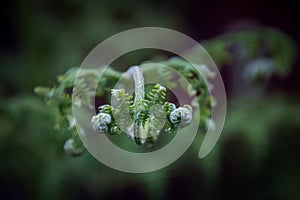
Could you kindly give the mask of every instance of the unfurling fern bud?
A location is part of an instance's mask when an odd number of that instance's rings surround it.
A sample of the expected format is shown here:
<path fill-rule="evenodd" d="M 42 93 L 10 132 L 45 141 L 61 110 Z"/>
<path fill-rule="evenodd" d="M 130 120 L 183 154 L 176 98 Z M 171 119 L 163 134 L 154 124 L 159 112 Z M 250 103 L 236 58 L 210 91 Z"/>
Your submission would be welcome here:
<path fill-rule="evenodd" d="M 98 114 L 92 117 L 91 121 L 92 127 L 94 131 L 98 131 L 97 132 L 102 134 L 107 133 L 109 132 L 109 128 L 108 126 L 111 122 L 111 116 L 109 114 L 103 113 L 98 113 Z"/>
<path fill-rule="evenodd" d="M 84 148 L 79 138 L 75 139 L 74 138 L 70 138 L 65 142 L 64 146 L 64 150 L 67 155 L 74 156 L 78 156 L 82 154 L 84 150 Z"/>
<path fill-rule="evenodd" d="M 175 125 L 178 129 L 181 129 L 187 126 L 191 123 L 192 119 L 192 107 L 188 105 L 184 105 L 183 107 L 180 107 L 171 112 L 169 118 L 170 122 Z"/>

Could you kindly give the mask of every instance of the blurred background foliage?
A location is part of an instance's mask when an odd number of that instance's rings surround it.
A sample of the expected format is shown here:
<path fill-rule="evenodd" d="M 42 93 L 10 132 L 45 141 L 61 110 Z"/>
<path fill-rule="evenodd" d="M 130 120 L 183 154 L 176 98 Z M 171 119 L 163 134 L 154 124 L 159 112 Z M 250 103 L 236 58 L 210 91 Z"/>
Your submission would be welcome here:
<path fill-rule="evenodd" d="M 165 0 L 142 1 L 136 0 L 110 1 L 90 1 L 68 0 L 60 1 L 40 0 L 3 1 L 1 16 L 0 87 L 0 126 L 0 183 L 1 199 L 300 199 L 300 159 L 298 147 L 300 146 L 299 95 L 299 62 L 296 50 L 300 39 L 296 21 L 299 9 L 293 2 L 255 1 L 233 1 L 229 2 Z M 197 156 L 203 136 L 199 135 L 187 152 L 176 162 L 161 170 L 147 174 L 127 174 L 113 170 L 101 164 L 88 153 L 78 158 L 69 157 L 64 154 L 63 145 L 68 135 L 54 130 L 55 118 L 57 110 L 46 106 L 33 92 L 33 88 L 38 85 L 54 86 L 57 74 L 62 74 L 71 67 L 80 65 L 87 53 L 96 45 L 108 37 L 121 31 L 141 26 L 158 26 L 175 29 L 191 36 L 202 43 L 219 65 L 228 95 L 228 112 L 223 133 L 215 148 L 206 158 L 199 160 Z M 142 62 L 156 55 L 149 50 L 126 55 L 120 62 L 126 67 Z M 269 33 L 264 27 L 275 27 Z M 264 74 L 262 79 L 256 79 L 260 74 Z M 252 51 L 253 44 L 260 44 Z M 241 43 L 240 37 L 248 38 Z"/>

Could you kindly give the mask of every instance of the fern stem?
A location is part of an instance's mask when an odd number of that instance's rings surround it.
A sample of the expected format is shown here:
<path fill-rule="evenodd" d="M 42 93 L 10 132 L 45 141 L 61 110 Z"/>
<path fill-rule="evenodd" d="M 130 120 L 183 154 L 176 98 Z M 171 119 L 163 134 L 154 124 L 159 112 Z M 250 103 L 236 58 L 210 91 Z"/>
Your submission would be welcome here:
<path fill-rule="evenodd" d="M 147 136 L 147 135 L 146 131 L 145 131 L 141 121 L 142 112 L 144 107 L 143 105 L 143 101 L 145 96 L 144 87 L 144 81 L 143 74 L 139 66 L 133 66 L 127 71 L 128 75 L 133 77 L 134 81 L 135 93 L 135 97 L 133 106 L 134 110 L 133 121 L 133 134 L 136 144 L 141 145 L 145 143 Z"/>
<path fill-rule="evenodd" d="M 134 67 L 129 68 L 128 73 L 131 74 L 132 74 L 134 80 L 135 90 L 135 95 L 134 104 L 137 104 L 143 100 L 145 95 L 144 90 L 144 81 L 143 74 L 140 68 L 141 67 L 136 66 L 132 66 Z"/>

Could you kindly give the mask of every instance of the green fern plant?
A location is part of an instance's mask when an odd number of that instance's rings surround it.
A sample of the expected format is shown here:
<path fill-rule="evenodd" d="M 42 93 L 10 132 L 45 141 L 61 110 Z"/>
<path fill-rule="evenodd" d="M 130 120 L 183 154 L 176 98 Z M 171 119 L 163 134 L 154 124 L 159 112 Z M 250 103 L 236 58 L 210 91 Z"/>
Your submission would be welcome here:
<path fill-rule="evenodd" d="M 72 115 L 71 104 L 72 106 L 71 93 L 75 96 L 73 103 L 77 106 L 83 106 L 93 109 L 92 99 L 94 91 L 96 90 L 95 98 L 107 102 L 109 94 L 119 103 L 115 108 L 106 104 L 98 107 L 99 113 L 91 119 L 92 127 L 96 132 L 114 135 L 126 133 L 136 144 L 141 145 L 148 143 L 154 143 L 158 138 L 161 128 L 166 133 L 173 133 L 189 124 L 192 113 L 192 106 L 187 105 L 177 108 L 175 104 L 166 100 L 166 94 L 167 90 L 164 86 L 157 84 L 151 90 L 145 94 L 142 75 L 139 67 L 133 67 L 128 70 L 135 81 L 136 88 L 134 97 L 126 93 L 125 89 L 111 89 L 114 84 L 122 77 L 123 73 L 109 67 L 104 71 L 101 80 L 93 71 L 88 71 L 78 78 L 79 82 L 78 86 L 73 90 L 74 83 L 78 68 L 72 68 L 62 75 L 58 77 L 57 84 L 53 87 L 36 87 L 34 92 L 43 98 L 47 105 L 52 106 L 59 111 L 56 117 L 56 122 L 55 129 L 62 132 L 66 132 L 71 135 L 70 139 L 66 141 L 64 148 L 67 154 L 75 156 L 80 155 L 84 150 L 84 148 L 75 127 L 75 121 Z M 230 32 L 202 43 L 205 48 L 219 67 L 226 65 L 235 65 L 236 60 L 243 60 L 243 65 L 249 63 L 249 67 L 245 67 L 245 72 L 249 72 L 254 73 L 250 77 L 254 78 L 258 75 L 266 78 L 272 75 L 284 76 L 288 73 L 295 59 L 296 48 L 292 39 L 278 30 L 270 28 L 262 28 L 250 30 Z M 211 105 L 215 104 L 214 99 L 209 94 L 210 86 L 208 80 L 214 74 L 204 65 L 199 67 L 201 70 L 201 76 L 191 64 L 180 58 L 175 57 L 164 61 L 157 62 L 157 64 L 161 64 L 172 68 L 182 75 L 189 82 L 193 90 L 185 92 L 196 95 L 194 101 L 198 101 L 200 114 L 199 119 L 199 133 L 207 129 L 211 113 Z M 173 87 L 180 87 L 180 81 L 176 83 L 172 81 L 172 76 L 166 69 L 157 67 L 157 73 L 162 75 L 166 81 L 171 82 Z M 257 62 L 261 63 L 261 60 L 268 60 L 268 68 L 263 70 L 258 69 Z M 232 47 L 237 47 L 242 54 L 237 54 L 232 51 Z M 96 85 L 97 82 L 97 88 L 89 88 L 88 85 Z M 192 50 L 189 56 L 194 56 Z M 267 58 L 264 52 L 268 53 Z M 162 127 L 162 120 L 165 127 Z M 252 70 L 254 64 L 254 70 Z"/>
<path fill-rule="evenodd" d="M 143 76 L 140 67 L 131 67 L 126 73 L 130 72 L 134 80 L 136 89 L 134 94 L 134 98 L 123 89 L 111 89 L 112 85 L 122 77 L 123 73 L 117 71 L 110 67 L 102 75 L 98 83 L 95 98 L 107 100 L 108 93 L 119 103 L 116 107 L 106 104 L 98 107 L 98 114 L 91 119 L 91 125 L 95 132 L 114 135 L 115 134 L 125 134 L 137 144 L 141 145 L 148 143 L 150 147 L 158 138 L 161 131 L 167 134 L 172 134 L 188 125 L 191 121 L 192 117 L 192 106 L 186 105 L 177 108 L 174 103 L 166 101 L 166 94 L 167 90 L 163 85 L 155 84 L 151 90 L 145 93 L 144 89 Z M 75 124 L 71 109 L 72 101 L 71 97 L 75 79 L 78 68 L 72 68 L 63 75 L 58 77 L 58 84 L 52 88 L 44 87 L 36 87 L 35 92 L 42 97 L 49 106 L 54 106 L 59 110 L 59 114 L 56 118 L 56 124 L 55 128 L 59 131 L 65 131 L 70 132 L 71 138 L 67 140 L 64 148 L 67 154 L 76 156 L 81 154 L 84 149 L 81 141 L 75 127 Z M 179 58 L 172 58 L 165 61 L 159 62 L 159 64 L 164 64 L 178 71 L 187 79 L 195 90 L 199 94 L 195 100 L 200 101 L 201 105 L 200 121 L 200 125 L 203 129 L 207 129 L 207 120 L 210 116 L 210 106 L 211 98 L 203 76 L 202 78 L 191 64 Z M 93 88 L 87 88 L 88 84 L 98 81 L 98 77 L 92 72 L 88 72 L 79 78 L 80 83 L 77 88 L 73 92 L 75 102 L 72 102 L 77 106 L 84 106 L 92 109 L 94 105 L 92 104 Z M 204 69 L 203 74 L 209 75 L 209 69 Z M 157 67 L 157 73 L 162 73 L 161 69 Z M 173 87 L 181 87 L 178 84 Z"/>
<path fill-rule="evenodd" d="M 174 132 L 179 129 L 181 129 L 189 125 L 192 119 L 192 107 L 187 105 L 177 108 L 173 103 L 165 102 L 166 94 L 166 89 L 163 85 L 156 84 L 151 91 L 144 95 L 144 82 L 142 72 L 140 68 L 136 66 L 129 68 L 127 73 L 131 73 L 135 83 L 135 96 L 134 101 L 130 101 L 132 97 L 125 93 L 124 89 L 112 89 L 112 96 L 121 102 L 115 109 L 109 105 L 99 106 L 99 113 L 91 119 L 91 123 L 95 131 L 102 133 L 112 134 L 125 132 L 130 138 L 134 140 L 136 144 L 141 145 L 145 144 L 147 141 L 151 143 L 155 142 L 159 135 L 162 125 L 167 127 L 164 129 L 168 132 Z M 122 132 L 120 127 L 124 127 Z M 129 116 L 125 115 L 129 112 Z"/>

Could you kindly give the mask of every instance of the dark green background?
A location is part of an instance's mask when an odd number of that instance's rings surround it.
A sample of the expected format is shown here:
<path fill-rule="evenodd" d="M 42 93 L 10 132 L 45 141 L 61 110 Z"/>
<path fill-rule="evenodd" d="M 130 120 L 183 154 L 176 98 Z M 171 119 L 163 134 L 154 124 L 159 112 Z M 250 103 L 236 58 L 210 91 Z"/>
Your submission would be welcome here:
<path fill-rule="evenodd" d="M 244 89 L 240 89 L 236 80 L 239 75 L 233 66 L 226 66 L 221 70 L 228 96 L 228 112 L 223 133 L 213 151 L 204 159 L 196 159 L 202 141 L 197 140 L 179 160 L 164 169 L 148 174 L 129 174 L 116 171 L 101 164 L 86 152 L 83 156 L 76 158 L 66 156 L 63 151 L 63 146 L 66 136 L 53 129 L 56 112 L 53 108 L 46 107 L 40 99 L 34 95 L 33 88 L 38 85 L 54 85 L 57 75 L 65 72 L 68 68 L 80 65 L 88 52 L 99 43 L 108 37 L 121 31 L 142 26 L 155 26 L 171 28 L 187 34 L 199 41 L 210 39 L 233 29 L 254 26 L 279 28 L 293 38 L 297 44 L 300 38 L 296 20 L 299 10 L 296 4 L 286 1 L 232 1 L 228 2 L 168 0 L 158 1 L 125 0 L 121 1 L 35 0 L 2 1 L 1 11 L 0 88 L 1 101 L 0 110 L 0 199 L 188 199 L 300 199 L 300 159 L 299 152 L 300 142 L 299 67 L 298 56 L 292 70 L 287 77 L 272 77 L 269 81 Z M 124 68 L 155 56 L 146 52 L 129 55 L 124 59 Z"/>

